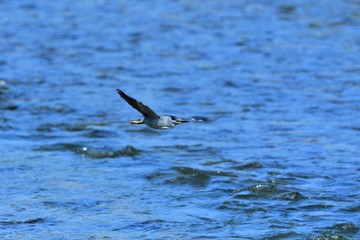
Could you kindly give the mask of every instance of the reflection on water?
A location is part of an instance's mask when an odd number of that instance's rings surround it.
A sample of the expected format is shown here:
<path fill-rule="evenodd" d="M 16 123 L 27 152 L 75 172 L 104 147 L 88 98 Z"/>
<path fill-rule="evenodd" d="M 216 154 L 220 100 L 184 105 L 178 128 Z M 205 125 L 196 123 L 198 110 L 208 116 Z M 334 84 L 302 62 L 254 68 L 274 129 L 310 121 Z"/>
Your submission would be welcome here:
<path fill-rule="evenodd" d="M 5 239 L 189 239 L 356 239 L 360 237 L 359 203 L 359 122 L 357 117 L 360 110 L 359 47 L 359 24 L 358 5 L 353 1 L 314 2 L 272 1 L 153 1 L 130 3 L 126 1 L 65 1 L 60 2 L 38 1 L 0 1 L 1 44 L 0 69 L 0 158 L 1 186 L 0 236 Z M 210 124 L 185 123 L 170 131 L 158 131 L 141 126 L 128 125 L 128 121 L 140 116 L 119 97 L 114 88 L 120 88 L 152 107 L 156 112 L 183 116 L 202 115 L 223 117 Z"/>

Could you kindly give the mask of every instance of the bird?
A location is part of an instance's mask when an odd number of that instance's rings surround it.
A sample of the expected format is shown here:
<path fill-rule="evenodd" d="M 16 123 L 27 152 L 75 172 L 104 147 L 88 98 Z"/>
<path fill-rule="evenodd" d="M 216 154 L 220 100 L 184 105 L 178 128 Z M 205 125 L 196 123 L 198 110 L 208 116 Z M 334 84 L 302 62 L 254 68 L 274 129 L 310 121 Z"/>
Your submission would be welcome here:
<path fill-rule="evenodd" d="M 209 122 L 213 121 L 217 119 L 209 119 L 208 117 L 198 116 L 194 116 L 182 118 L 171 115 L 159 115 L 156 113 L 149 107 L 143 103 L 128 95 L 123 91 L 119 89 L 116 89 L 121 98 L 125 100 L 128 104 L 142 114 L 144 116 L 141 118 L 136 120 L 132 120 L 128 123 L 133 124 L 145 124 L 149 127 L 154 129 L 161 130 L 171 129 L 180 124 L 190 122 Z"/>

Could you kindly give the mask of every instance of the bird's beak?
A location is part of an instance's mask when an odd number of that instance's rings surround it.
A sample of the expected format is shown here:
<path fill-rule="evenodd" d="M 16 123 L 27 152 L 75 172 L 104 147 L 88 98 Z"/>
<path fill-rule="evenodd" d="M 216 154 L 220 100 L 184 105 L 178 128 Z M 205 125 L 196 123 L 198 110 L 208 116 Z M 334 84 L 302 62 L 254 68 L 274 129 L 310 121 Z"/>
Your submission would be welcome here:
<path fill-rule="evenodd" d="M 128 123 L 133 124 L 141 124 L 141 121 L 137 120 L 132 120 Z"/>

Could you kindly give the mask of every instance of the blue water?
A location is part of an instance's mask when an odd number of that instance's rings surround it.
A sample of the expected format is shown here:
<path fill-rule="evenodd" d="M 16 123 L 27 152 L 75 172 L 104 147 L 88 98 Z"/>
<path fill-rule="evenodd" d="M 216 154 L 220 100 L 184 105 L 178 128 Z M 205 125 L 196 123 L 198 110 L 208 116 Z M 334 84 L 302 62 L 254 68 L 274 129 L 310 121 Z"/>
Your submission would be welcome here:
<path fill-rule="evenodd" d="M 320 1 L 209 1 L 128 1 L 118 0 L 44 1 L 1 0 L 0 8 L 0 238 L 5 239 L 274 239 L 360 239 L 360 120 L 360 6 L 358 1 L 346 0 Z M 169 131 L 156 131 L 141 125 L 130 125 L 129 121 L 141 116 L 116 94 L 117 87 L 153 108 L 156 112 L 180 116 L 203 115 L 211 117 L 222 116 L 219 120 L 208 124 L 185 123 Z"/>

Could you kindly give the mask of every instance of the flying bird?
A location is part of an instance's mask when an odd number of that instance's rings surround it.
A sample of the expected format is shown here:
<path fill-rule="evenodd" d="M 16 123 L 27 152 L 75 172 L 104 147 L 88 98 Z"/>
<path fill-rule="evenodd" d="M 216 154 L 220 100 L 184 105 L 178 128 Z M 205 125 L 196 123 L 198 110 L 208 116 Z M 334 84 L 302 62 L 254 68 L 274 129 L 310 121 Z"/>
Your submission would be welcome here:
<path fill-rule="evenodd" d="M 141 113 L 144 116 L 140 119 L 136 120 L 132 120 L 128 123 L 133 124 L 146 124 L 148 127 L 160 130 L 171 129 L 177 125 L 183 123 L 195 121 L 193 122 L 208 122 L 216 120 L 217 118 L 212 120 L 206 117 L 198 116 L 193 116 L 184 118 L 180 118 L 175 116 L 169 115 L 159 115 L 146 105 L 139 101 L 129 96 L 119 89 L 116 89 L 121 98 L 122 98 L 132 107 Z"/>

